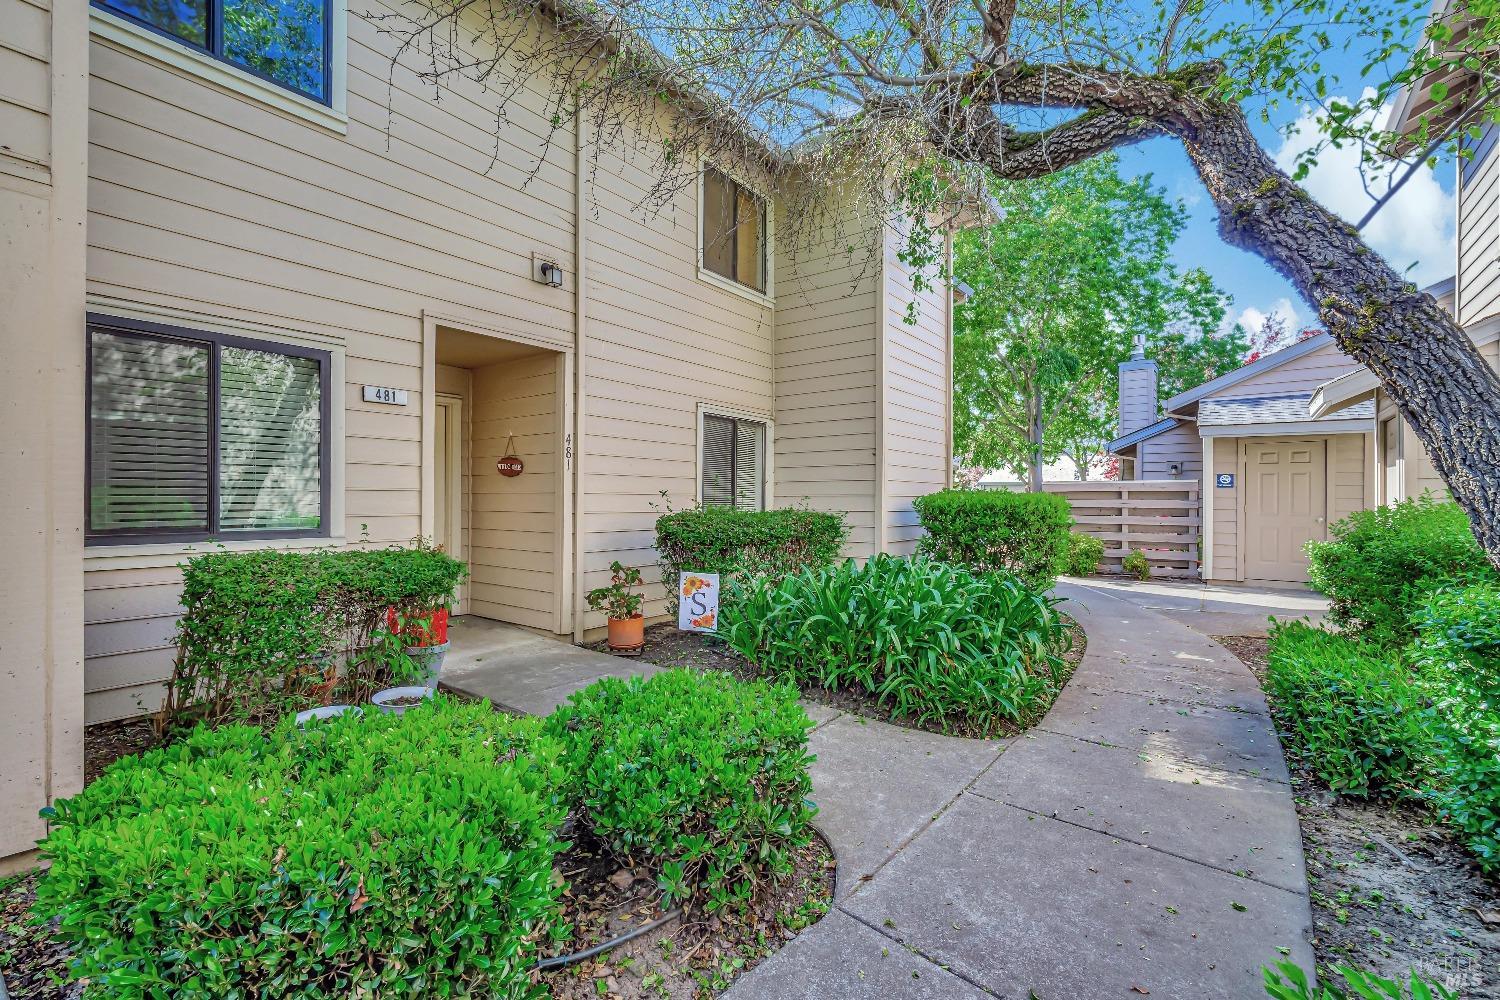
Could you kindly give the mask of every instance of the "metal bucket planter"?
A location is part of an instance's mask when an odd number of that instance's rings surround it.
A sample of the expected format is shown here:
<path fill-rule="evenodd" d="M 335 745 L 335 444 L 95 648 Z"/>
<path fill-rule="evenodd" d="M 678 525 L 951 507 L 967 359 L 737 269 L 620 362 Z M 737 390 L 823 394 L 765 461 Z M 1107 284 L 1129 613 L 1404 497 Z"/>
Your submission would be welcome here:
<path fill-rule="evenodd" d="M 313 720 L 324 720 L 337 717 L 347 712 L 357 713 L 361 711 L 358 707 L 347 705 L 332 705 L 319 707 L 299 712 L 295 716 L 296 725 L 300 727 Z"/>
<path fill-rule="evenodd" d="M 404 651 L 406 655 L 416 662 L 420 670 L 414 681 L 424 684 L 429 691 L 436 689 L 444 660 L 450 644 L 446 641 L 438 645 L 406 647 Z"/>
<path fill-rule="evenodd" d="M 372 696 L 371 703 L 382 712 L 399 716 L 424 701 L 432 698 L 434 693 L 431 688 L 419 685 L 386 688 Z"/>

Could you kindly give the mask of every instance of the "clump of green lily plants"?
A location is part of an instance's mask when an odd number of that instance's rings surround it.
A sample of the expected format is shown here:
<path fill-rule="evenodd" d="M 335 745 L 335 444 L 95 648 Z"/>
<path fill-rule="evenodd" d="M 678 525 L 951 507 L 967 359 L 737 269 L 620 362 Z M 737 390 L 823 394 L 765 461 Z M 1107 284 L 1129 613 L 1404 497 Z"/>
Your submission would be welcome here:
<path fill-rule="evenodd" d="M 1066 679 L 1070 634 L 1052 599 L 1007 573 L 975 571 L 922 557 L 902 558 L 881 554 L 861 565 L 851 560 L 835 566 L 807 569 L 778 581 L 750 580 L 722 607 L 720 635 L 768 677 L 837 691 L 853 689 L 871 697 L 894 717 L 926 727 L 969 735 L 991 735 L 1028 726 L 1045 713 Z"/>

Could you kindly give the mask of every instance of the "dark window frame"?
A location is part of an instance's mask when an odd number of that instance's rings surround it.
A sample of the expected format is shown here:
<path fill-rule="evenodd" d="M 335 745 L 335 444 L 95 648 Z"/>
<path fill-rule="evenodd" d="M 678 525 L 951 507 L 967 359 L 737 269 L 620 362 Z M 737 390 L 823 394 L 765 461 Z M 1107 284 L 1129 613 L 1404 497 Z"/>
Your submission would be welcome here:
<path fill-rule="evenodd" d="M 210 58 L 305 99 L 329 108 L 333 106 L 333 0 L 323 0 L 323 97 L 316 96 L 226 57 L 223 51 L 222 11 L 224 0 L 206 0 L 205 33 L 208 45 L 201 45 L 113 6 L 106 0 L 90 0 L 92 6 Z"/>
<path fill-rule="evenodd" d="M 709 266 L 707 256 L 708 240 L 706 230 L 709 215 L 706 203 L 706 194 L 700 198 L 699 254 L 701 267 L 718 277 L 760 295 L 770 296 L 770 233 L 770 212 L 768 200 L 758 192 L 728 173 L 710 165 L 703 167 L 704 182 L 710 172 L 719 176 L 729 188 L 732 222 L 731 227 L 725 235 L 729 237 L 730 270 L 737 274 L 739 269 L 739 242 L 734 233 L 738 226 L 737 213 L 739 195 L 745 192 L 759 207 L 759 239 L 761 287 L 743 282 L 733 275 L 724 275 Z"/>
<path fill-rule="evenodd" d="M 84 507 L 85 544 L 89 546 L 179 542 L 331 537 L 331 352 L 251 338 L 99 314 L 88 313 L 85 331 L 85 462 Z M 206 449 L 208 528 L 95 529 L 92 525 L 93 419 L 93 386 L 94 366 L 92 336 L 94 330 L 155 341 L 209 347 L 209 421 Z M 319 365 L 319 526 L 312 529 L 220 529 L 220 387 L 222 350 L 227 347 L 313 360 Z"/>
<path fill-rule="evenodd" d="M 758 418 L 739 416 L 708 410 L 703 412 L 703 428 L 700 433 L 699 456 L 699 492 L 703 507 L 707 506 L 705 485 L 706 463 L 703 456 L 704 442 L 707 436 L 707 424 L 710 419 L 726 420 L 731 424 L 729 486 L 730 503 L 728 509 L 737 510 L 763 511 L 767 509 L 766 482 L 766 461 L 769 448 L 770 421 Z M 758 425 L 761 429 L 761 472 L 758 491 L 758 507 L 739 508 L 736 487 L 739 469 L 739 438 L 738 427 L 741 423 Z"/>

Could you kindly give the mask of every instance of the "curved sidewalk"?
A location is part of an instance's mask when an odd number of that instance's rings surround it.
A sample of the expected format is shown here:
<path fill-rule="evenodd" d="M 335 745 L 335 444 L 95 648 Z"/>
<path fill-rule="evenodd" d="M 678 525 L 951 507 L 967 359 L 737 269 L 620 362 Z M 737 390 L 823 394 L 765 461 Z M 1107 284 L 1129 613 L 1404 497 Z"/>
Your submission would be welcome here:
<path fill-rule="evenodd" d="M 936 736 L 824 710 L 812 738 L 818 821 L 840 859 L 835 904 L 830 914 L 742 979 L 728 994 L 733 1000 L 1030 997 L 1059 1000 L 1150 996 L 1199 1000 L 1262 997 L 1260 967 L 1286 956 L 1311 969 L 1310 915 L 1299 830 L 1282 753 L 1254 676 L 1224 648 L 1165 616 L 1088 586 L 1064 583 L 1056 588 L 1089 635 L 1088 652 L 1043 723 L 1018 739 L 994 742 Z"/>

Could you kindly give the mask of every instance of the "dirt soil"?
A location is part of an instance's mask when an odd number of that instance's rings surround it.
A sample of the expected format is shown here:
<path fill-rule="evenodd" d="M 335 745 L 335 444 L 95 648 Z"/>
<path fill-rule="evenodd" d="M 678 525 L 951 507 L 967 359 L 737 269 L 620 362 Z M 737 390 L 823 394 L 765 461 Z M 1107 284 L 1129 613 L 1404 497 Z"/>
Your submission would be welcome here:
<path fill-rule="evenodd" d="M 689 1000 L 713 996 L 728 988 L 734 980 L 828 911 L 834 886 L 835 863 L 828 845 L 818 836 L 797 854 L 793 875 L 764 894 L 747 913 L 723 916 L 690 913 L 600 955 L 566 967 L 546 971 L 542 976 L 557 1000 Z M 549 954 L 572 954 L 665 916 L 656 903 L 658 896 L 652 875 L 641 867 L 623 866 L 598 844 L 580 843 L 560 861 L 559 870 L 574 883 L 565 899 L 564 920 L 574 925 L 572 938 Z"/>
<path fill-rule="evenodd" d="M 1319 784 L 1306 769 L 1289 761 L 1306 856 L 1314 922 L 1314 949 L 1320 972 L 1344 963 L 1395 979 L 1405 978 L 1410 970 L 1457 991 L 1466 1000 L 1500 1000 L 1500 884 L 1485 879 L 1466 853 L 1430 815 L 1398 804 L 1341 798 Z M 1265 637 L 1214 637 L 1264 679 L 1268 646 Z"/>
<path fill-rule="evenodd" d="M 713 634 L 680 631 L 670 622 L 647 627 L 641 660 L 660 666 L 724 671 L 745 680 L 761 679 L 760 669 Z M 807 700 L 848 712 L 910 728 L 942 734 L 981 738 L 1015 735 L 1023 729 L 999 722 L 991 732 L 960 722 L 949 723 L 946 728 L 938 722 L 923 722 L 896 716 L 873 695 L 859 689 L 831 689 L 811 684 L 801 684 L 802 694 Z M 1058 686 L 1059 692 L 1085 654 L 1086 638 L 1081 628 L 1069 620 L 1071 647 L 1065 655 L 1064 676 Z M 1038 719 L 1052 706 L 1050 702 L 1037 708 L 1034 718 Z M 589 647 L 607 652 L 607 643 L 602 641 Z"/>

